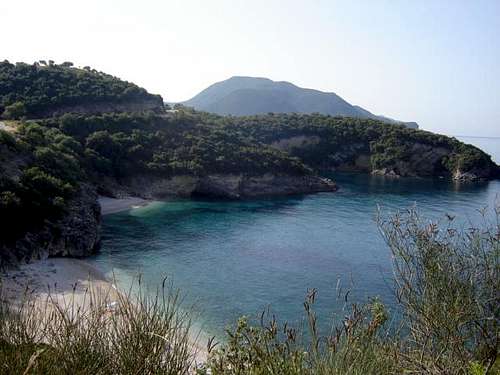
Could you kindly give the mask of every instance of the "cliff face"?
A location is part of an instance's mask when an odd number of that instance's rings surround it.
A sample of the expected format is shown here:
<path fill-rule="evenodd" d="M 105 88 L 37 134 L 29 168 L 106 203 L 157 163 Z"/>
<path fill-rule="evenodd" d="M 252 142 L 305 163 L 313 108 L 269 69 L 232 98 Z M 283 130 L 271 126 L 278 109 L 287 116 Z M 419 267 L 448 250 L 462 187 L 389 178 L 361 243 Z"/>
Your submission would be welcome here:
<path fill-rule="evenodd" d="M 349 143 L 343 143 L 335 147 L 324 143 L 320 137 L 313 135 L 296 135 L 292 137 L 283 138 L 273 141 L 270 146 L 300 158 L 314 169 L 326 171 L 343 171 L 369 173 L 391 177 L 447 177 L 457 181 L 472 181 L 476 180 L 498 178 L 500 168 L 491 162 L 487 163 L 479 162 L 469 167 L 458 165 L 451 169 L 445 164 L 457 156 L 456 152 L 448 147 L 440 146 L 417 142 L 408 147 L 404 155 L 400 155 L 383 161 L 383 166 L 378 166 L 377 156 L 369 144 L 354 141 Z M 319 149 L 328 149 L 327 157 L 319 158 L 310 158 Z"/>
<path fill-rule="evenodd" d="M 297 176 L 283 175 L 265 174 L 261 176 L 223 175 L 216 175 L 210 176 L 200 179 L 197 186 L 191 195 L 197 195 L 213 197 L 219 197 L 235 199 L 251 197 L 280 195 L 303 194 L 331 191 L 337 190 L 336 184 L 331 180 L 314 176 Z"/>
<path fill-rule="evenodd" d="M 25 263 L 53 256 L 59 256 L 82 257 L 90 255 L 98 250 L 100 242 L 100 207 L 97 201 L 97 195 L 94 188 L 88 185 L 82 185 L 79 191 L 69 203 L 65 215 L 56 222 L 46 222 L 42 227 L 27 233 L 13 244 L 0 244 L 0 268 L 21 263 Z"/>
<path fill-rule="evenodd" d="M 380 169 L 373 169 L 371 174 L 392 176 L 411 177 L 430 177 L 438 175 L 443 175 L 448 172 L 443 170 L 442 161 L 450 152 L 450 151 L 442 147 L 433 147 L 423 144 L 417 143 L 412 146 L 411 152 L 411 156 L 403 160 L 397 160 L 385 167 Z"/>
<path fill-rule="evenodd" d="M 108 113 L 133 112 L 153 111 L 158 112 L 163 110 L 163 101 L 161 97 L 152 96 L 148 98 L 139 100 L 131 100 L 116 102 L 111 101 L 107 102 L 89 103 L 84 103 L 76 105 L 68 105 L 42 111 L 38 112 L 37 116 L 41 118 L 53 117 L 57 117 L 67 113 L 75 113 L 89 115 Z"/>
<path fill-rule="evenodd" d="M 331 180 L 315 176 L 299 176 L 266 174 L 258 176 L 249 176 L 241 174 L 215 174 L 201 177 L 185 175 L 163 178 L 147 176 L 137 176 L 112 186 L 108 185 L 104 190 L 113 195 L 117 196 L 134 195 L 152 199 L 163 199 L 169 197 L 187 197 L 200 196 L 212 198 L 235 199 L 240 199 L 264 196 L 299 194 L 304 194 L 320 192 L 336 191 L 338 186 Z"/>

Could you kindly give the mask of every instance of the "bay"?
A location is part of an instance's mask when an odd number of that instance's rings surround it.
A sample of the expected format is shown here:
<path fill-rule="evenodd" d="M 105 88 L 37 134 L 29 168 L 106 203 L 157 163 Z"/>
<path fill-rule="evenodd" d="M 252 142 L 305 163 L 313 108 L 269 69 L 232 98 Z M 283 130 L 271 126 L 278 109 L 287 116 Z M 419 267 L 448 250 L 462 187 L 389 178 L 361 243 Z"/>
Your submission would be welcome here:
<path fill-rule="evenodd" d="M 365 302 L 376 295 L 390 307 L 394 304 L 390 251 L 380 235 L 375 220 L 378 206 L 386 216 L 415 205 L 424 217 L 446 223 L 445 214 L 456 215 L 456 224 L 465 228 L 480 219 L 479 209 L 499 201 L 500 181 L 459 184 L 444 180 L 426 179 L 394 179 L 358 174 L 338 174 L 332 176 L 340 186 L 339 192 L 300 196 L 243 201 L 220 201 L 184 200 L 156 203 L 149 206 L 104 217 L 102 252 L 89 260 L 109 275 L 114 274 L 121 287 L 126 288 L 137 275 L 141 274 L 143 284 L 155 289 L 167 277 L 182 291 L 188 304 L 195 303 L 201 313 L 200 322 L 207 334 L 219 334 L 242 315 L 256 317 L 267 307 L 283 321 L 299 324 L 302 316 L 302 302 L 308 290 L 315 287 L 318 291 L 317 311 L 322 329 L 328 329 L 333 317 L 342 317 L 345 300 L 338 298 L 338 285 L 345 291 L 350 290 L 348 302 Z"/>

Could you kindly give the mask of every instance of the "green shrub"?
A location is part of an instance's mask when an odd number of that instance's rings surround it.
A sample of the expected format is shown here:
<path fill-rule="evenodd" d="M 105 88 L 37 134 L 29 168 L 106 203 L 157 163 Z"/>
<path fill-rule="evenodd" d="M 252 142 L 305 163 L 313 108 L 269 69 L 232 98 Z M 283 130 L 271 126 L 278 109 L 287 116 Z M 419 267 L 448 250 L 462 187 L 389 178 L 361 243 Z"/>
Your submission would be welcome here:
<path fill-rule="evenodd" d="M 0 374 L 90 374 L 94 375 L 115 374 L 190 374 L 194 364 L 194 350 L 190 339 L 191 325 L 187 310 L 183 310 L 178 292 L 170 288 L 164 288 L 154 297 L 150 297 L 143 293 L 135 294 L 119 295 L 116 307 L 110 312 L 110 298 L 103 295 L 103 291 L 91 286 L 85 294 L 86 305 L 78 305 L 71 296 L 63 301 L 53 300 L 49 294 L 46 301 L 32 299 L 32 292 L 28 290 L 19 306 L 10 306 L 0 302 Z"/>
<path fill-rule="evenodd" d="M 4 111 L 3 113 L 3 117 L 7 119 L 16 119 L 14 120 L 20 119 L 27 114 L 27 111 L 25 106 L 23 102 L 18 101 L 6 106 Z"/>

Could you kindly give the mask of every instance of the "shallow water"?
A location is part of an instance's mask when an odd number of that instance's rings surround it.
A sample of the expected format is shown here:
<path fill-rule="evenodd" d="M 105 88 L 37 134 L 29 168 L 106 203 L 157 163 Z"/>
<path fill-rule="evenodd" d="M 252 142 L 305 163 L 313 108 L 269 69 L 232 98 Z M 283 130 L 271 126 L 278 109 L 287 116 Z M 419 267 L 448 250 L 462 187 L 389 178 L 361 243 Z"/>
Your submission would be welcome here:
<path fill-rule="evenodd" d="M 226 326 L 242 315 L 256 316 L 268 306 L 283 320 L 297 322 L 302 315 L 302 301 L 309 287 L 319 289 L 317 308 L 324 329 L 333 313 L 342 315 L 342 302 L 337 299 L 336 288 L 339 279 L 341 287 L 351 289 L 350 301 L 366 301 L 368 297 L 378 296 L 390 306 L 394 300 L 391 288 L 392 271 L 389 250 L 380 235 L 374 220 L 378 204 L 387 214 L 416 204 L 421 212 L 429 218 L 440 219 L 446 212 L 455 215 L 460 222 L 475 221 L 480 216 L 476 209 L 493 204 L 500 193 L 500 181 L 460 185 L 441 180 L 411 179 L 392 180 L 366 175 L 343 174 L 334 176 L 341 189 L 336 193 L 323 193 L 314 195 L 239 202 L 187 200 L 157 203 L 150 206 L 104 217 L 102 252 L 89 260 L 108 274 L 113 270 L 118 282 L 125 287 L 140 272 L 146 285 L 159 286 L 166 275 L 186 294 L 187 303 L 195 302 L 201 311 L 204 329 L 210 334 L 221 333 Z"/>

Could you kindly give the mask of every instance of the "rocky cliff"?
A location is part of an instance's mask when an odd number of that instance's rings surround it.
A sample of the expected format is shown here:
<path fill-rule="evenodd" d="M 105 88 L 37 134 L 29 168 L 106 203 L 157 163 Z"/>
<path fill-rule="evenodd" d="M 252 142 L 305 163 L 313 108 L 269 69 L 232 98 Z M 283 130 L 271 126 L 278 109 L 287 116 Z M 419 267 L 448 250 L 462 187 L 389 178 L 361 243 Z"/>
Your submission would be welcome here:
<path fill-rule="evenodd" d="M 175 197 L 200 197 L 230 199 L 241 199 L 264 196 L 299 194 L 305 194 L 337 191 L 337 185 L 329 179 L 311 175 L 303 176 L 283 175 L 267 173 L 262 175 L 254 176 L 239 174 L 215 174 L 204 176 L 179 175 L 165 178 L 143 175 L 130 178 L 119 183 L 108 181 L 98 189 L 106 194 L 118 197 L 131 195 L 151 199 L 165 199 Z"/>
<path fill-rule="evenodd" d="M 69 203 L 65 213 L 58 221 L 46 221 L 43 226 L 29 231 L 13 243 L 0 242 L 0 268 L 6 267 L 20 263 L 25 263 L 53 256 L 85 257 L 97 251 L 100 244 L 100 224 L 101 220 L 100 207 L 97 201 L 97 195 L 95 189 L 88 185 L 82 185 L 79 191 Z"/>
<path fill-rule="evenodd" d="M 459 181 L 471 181 L 496 178 L 500 177 L 500 167 L 493 163 L 489 157 L 480 150 L 470 145 L 465 145 L 457 141 L 439 143 L 411 142 L 401 139 L 400 144 L 378 146 L 376 142 L 363 142 L 356 140 L 349 142 L 336 142 L 332 145 L 326 140 L 316 135 L 306 134 L 300 134 L 289 137 L 278 138 L 269 143 L 270 146 L 300 158 L 311 167 L 317 170 L 326 172 L 341 171 L 368 173 L 390 177 L 444 177 Z M 316 157 L 319 153 L 323 154 L 321 158 Z"/>

